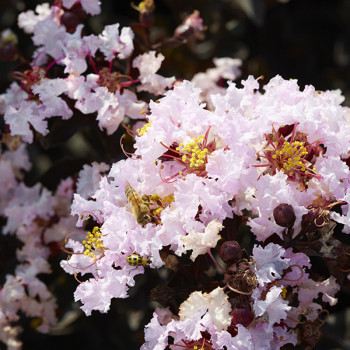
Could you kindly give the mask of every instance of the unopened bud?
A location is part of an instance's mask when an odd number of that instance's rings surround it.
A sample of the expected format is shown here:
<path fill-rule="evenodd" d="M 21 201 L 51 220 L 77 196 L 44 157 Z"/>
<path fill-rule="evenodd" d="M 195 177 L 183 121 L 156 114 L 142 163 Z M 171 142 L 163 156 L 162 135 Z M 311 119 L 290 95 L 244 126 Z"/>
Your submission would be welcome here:
<path fill-rule="evenodd" d="M 227 264 L 232 264 L 236 262 L 240 259 L 241 259 L 241 249 L 239 244 L 235 241 L 226 241 L 220 246 L 219 253 L 220 258 Z"/>
<path fill-rule="evenodd" d="M 18 53 L 17 44 L 18 43 L 17 36 L 10 29 L 6 29 L 0 33 L 0 61 L 7 62 L 11 62 L 15 61 L 18 57 Z"/>
<path fill-rule="evenodd" d="M 131 5 L 133 8 L 139 12 L 139 20 L 141 25 L 147 28 L 151 28 L 154 23 L 154 15 L 153 13 L 155 10 L 154 0 L 145 0 L 140 2 L 137 6 L 132 2 Z"/>
<path fill-rule="evenodd" d="M 293 227 L 294 223 L 296 219 L 295 213 L 293 207 L 289 204 L 285 203 L 281 203 L 281 204 L 274 208 L 273 213 L 274 218 L 276 223 L 280 226 L 289 228 Z"/>
<path fill-rule="evenodd" d="M 75 13 L 68 11 L 61 16 L 60 21 L 62 25 L 64 25 L 68 33 L 69 32 L 74 32 L 77 26 L 80 22 L 80 20 L 76 15 Z"/>

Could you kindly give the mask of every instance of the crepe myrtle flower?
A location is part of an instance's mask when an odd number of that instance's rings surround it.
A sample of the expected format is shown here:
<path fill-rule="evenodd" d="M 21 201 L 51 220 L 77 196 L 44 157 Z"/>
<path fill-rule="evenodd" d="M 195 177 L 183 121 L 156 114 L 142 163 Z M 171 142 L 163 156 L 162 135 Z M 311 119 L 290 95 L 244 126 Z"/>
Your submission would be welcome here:
<path fill-rule="evenodd" d="M 101 2 L 97 0 L 62 0 L 62 5 L 67 9 L 69 9 L 78 4 L 80 4 L 86 13 L 93 15 L 98 15 L 101 11 L 101 7 L 100 9 Z"/>
<path fill-rule="evenodd" d="M 67 265 L 72 269 L 80 270 L 91 267 L 95 264 L 97 259 L 101 259 L 104 255 L 103 235 L 101 229 L 102 224 L 98 217 L 102 214 L 99 210 L 92 212 L 86 212 L 81 214 L 81 217 L 86 217 L 85 223 L 93 221 L 97 222 L 97 225 L 93 224 L 91 229 L 86 233 L 78 231 L 74 231 L 68 234 L 65 238 L 65 245 L 69 248 L 74 250 L 68 250 L 65 248 L 61 249 L 68 254 L 67 261 Z M 82 259 L 87 263 L 85 267 L 81 265 L 81 260 L 75 267 L 73 262 L 81 259 L 77 258 L 72 259 L 73 255 L 81 255 L 81 254 L 91 259 L 91 260 L 84 258 Z M 80 239 L 74 243 L 72 242 L 68 244 L 68 240 L 72 238 L 75 235 L 79 235 L 86 236 L 82 239 Z"/>
<path fill-rule="evenodd" d="M 34 58 L 31 68 L 22 73 L 16 72 L 16 78 L 20 80 L 22 89 L 29 94 L 16 104 L 9 106 L 5 112 L 5 121 L 10 126 L 11 135 L 21 135 L 24 141 L 31 143 L 33 139 L 32 127 L 37 131 L 45 135 L 49 132 L 46 119 L 55 116 L 61 116 L 64 120 L 69 118 L 74 114 L 66 103 L 65 95 L 75 101 L 74 107 L 85 114 L 97 112 L 97 118 L 100 128 L 106 129 L 108 134 L 112 134 L 118 127 L 125 115 L 134 119 L 143 119 L 141 112 L 147 110 L 147 103 L 138 100 L 136 94 L 129 89 L 134 85 L 141 83 L 139 78 L 124 74 L 124 70 L 114 72 L 113 65 L 115 60 L 126 60 L 132 53 L 134 48 L 133 43 L 134 34 L 130 27 L 119 28 L 119 23 L 106 26 L 100 35 L 83 36 L 83 24 L 76 24 L 74 32 L 69 33 L 63 24 L 66 12 L 73 6 L 82 6 L 88 13 L 97 13 L 99 9 L 99 1 L 66 1 L 64 5 L 60 2 L 51 7 L 37 7 L 38 16 L 30 11 L 20 16 L 20 25 L 29 33 L 33 33 L 33 42 L 38 48 L 34 54 Z M 69 74 L 67 78 L 48 78 L 48 71 L 55 65 L 64 66 L 64 72 Z M 97 51 L 103 54 L 107 61 L 106 66 L 100 66 L 95 63 Z M 149 63 L 159 68 L 163 57 L 159 56 L 160 61 L 150 55 Z M 86 76 L 80 75 L 87 70 L 89 63 L 94 73 Z M 20 114 L 27 117 L 21 119 Z M 161 79 L 161 75 L 156 76 Z"/>
<path fill-rule="evenodd" d="M 207 175 L 206 166 L 209 157 L 215 149 L 215 140 L 208 142 L 208 138 L 210 130 L 210 126 L 206 133 L 197 137 L 193 137 L 192 140 L 187 143 L 174 143 L 171 147 L 167 147 L 165 144 L 161 143 L 168 151 L 164 153 L 161 157 L 162 162 L 171 161 L 175 161 L 181 166 L 181 170 L 169 177 L 164 179 L 165 182 L 177 180 L 175 178 L 183 178 L 187 175 L 192 173 L 204 178 Z"/>
<path fill-rule="evenodd" d="M 166 78 L 156 73 L 160 68 L 162 62 L 164 59 L 164 57 L 160 52 L 157 56 L 155 51 L 151 51 L 138 56 L 133 60 L 133 67 L 137 68 L 140 72 L 139 79 L 141 84 L 137 86 L 137 91 L 147 91 L 155 95 L 165 94 L 165 88 L 170 88 L 175 81 L 175 77 Z"/>
<path fill-rule="evenodd" d="M 320 179 L 321 177 L 317 172 L 314 166 L 316 158 L 320 156 L 324 153 L 324 148 L 320 147 L 321 141 L 319 140 L 310 144 L 307 140 L 307 135 L 296 130 L 298 124 L 297 122 L 292 125 L 281 127 L 276 131 L 273 126 L 273 132 L 269 135 L 265 134 L 267 145 L 260 151 L 257 154 L 258 159 L 267 159 L 268 164 L 254 165 L 256 167 L 267 167 L 264 173 L 268 173 L 274 175 L 277 171 L 281 171 L 287 175 L 289 180 L 299 183 L 298 189 L 305 191 L 311 178 L 315 178 Z"/>
<path fill-rule="evenodd" d="M 197 137 L 188 138 L 188 142 L 179 142 L 181 143 L 174 142 L 170 147 L 161 141 L 160 143 L 166 150 L 156 161 L 156 163 L 161 162 L 160 175 L 165 183 L 171 183 L 181 178 L 183 179 L 190 174 L 194 174 L 200 177 L 206 177 L 208 173 L 206 169 L 206 166 L 210 157 L 216 149 L 216 139 L 210 135 L 211 126 L 209 127 L 204 135 L 200 135 Z M 126 127 L 128 133 L 133 137 L 143 137 L 148 131 L 152 129 L 152 124 L 149 121 L 140 128 L 136 129 L 136 133 Z M 162 170 L 166 166 L 168 166 L 170 162 L 175 162 L 179 170 L 170 176 L 164 176 Z M 123 150 L 127 157 L 134 157 L 135 160 L 138 156 L 127 152 L 123 149 Z"/>
<path fill-rule="evenodd" d="M 218 287 L 209 293 L 203 293 L 199 291 L 193 292 L 186 301 L 180 305 L 179 317 L 173 316 L 173 319 L 165 324 L 160 324 L 161 318 L 155 313 L 153 318 L 150 324 L 146 326 L 146 333 L 145 335 L 146 343 L 140 348 L 144 350 L 151 349 L 163 349 L 168 345 L 172 350 L 183 349 L 220 349 L 216 343 L 216 334 L 220 332 L 225 331 L 231 322 L 229 313 L 231 308 L 228 297 L 224 292 L 222 288 Z M 169 337 L 173 339 L 172 345 L 167 342 Z"/>

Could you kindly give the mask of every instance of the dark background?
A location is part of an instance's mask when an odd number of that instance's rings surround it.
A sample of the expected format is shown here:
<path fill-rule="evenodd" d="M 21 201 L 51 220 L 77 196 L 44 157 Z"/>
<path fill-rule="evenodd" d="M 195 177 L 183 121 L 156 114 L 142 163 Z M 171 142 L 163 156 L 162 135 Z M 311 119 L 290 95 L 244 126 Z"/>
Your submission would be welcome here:
<path fill-rule="evenodd" d="M 190 79 L 196 73 L 213 66 L 212 58 L 228 56 L 243 59 L 242 79 L 251 74 L 257 77 L 263 75 L 265 83 L 278 73 L 285 79 L 297 79 L 300 85 L 313 84 L 318 90 L 341 89 L 346 98 L 345 105 L 350 105 L 349 79 L 350 75 L 350 0 L 292 0 L 288 1 L 266 0 L 156 0 L 156 20 L 152 38 L 163 38 L 171 35 L 184 18 L 195 10 L 199 10 L 207 29 L 203 40 L 191 41 L 178 49 L 162 51 L 166 58 L 162 70 L 163 75 Z M 146 277 L 140 277 L 128 300 L 113 300 L 111 309 L 107 315 L 96 313 L 87 318 L 79 311 L 79 307 L 71 300 L 76 284 L 72 277 L 64 275 L 58 265 L 61 255 L 51 261 L 54 271 L 52 276 L 42 276 L 57 297 L 59 305 L 58 312 L 60 317 L 71 315 L 71 319 L 61 324 L 49 335 L 38 334 L 30 325 L 30 320 L 23 319 L 24 331 L 23 335 L 24 349 L 77 349 L 138 349 L 143 342 L 143 327 L 152 317 L 152 308 L 148 303 L 150 290 L 159 282 L 156 271 L 150 271 Z M 58 182 L 52 180 L 52 170 L 57 163 L 66 165 L 67 176 L 79 170 L 84 163 L 103 160 L 103 154 L 93 154 L 87 150 L 77 162 L 75 151 L 61 144 L 50 147 L 30 146 L 32 160 L 40 160 L 44 165 L 35 165 L 33 171 L 25 178 L 28 185 L 40 181 L 50 189 L 54 189 Z M 323 337 L 315 349 L 350 349 L 349 343 L 345 343 L 345 338 L 349 339 L 349 294 L 344 290 L 339 296 L 339 302 L 324 329 Z M 100 15 L 89 18 L 86 25 L 93 33 L 100 33 L 105 25 L 119 22 L 123 27 L 137 21 L 138 15 L 127 0 L 102 0 L 102 11 Z M 20 51 L 30 60 L 33 49 L 30 38 L 15 26 L 19 12 L 34 8 L 41 1 L 29 1 L 1 0 L 0 5 L 0 29 L 11 27 L 18 35 Z M 12 79 L 11 72 L 18 66 L 13 63 L 0 63 L 0 92 L 4 92 Z M 77 167 L 67 165 L 73 159 Z M 132 322 L 138 319 L 141 321 L 133 326 Z"/>
<path fill-rule="evenodd" d="M 208 28 L 204 39 L 195 45 L 191 44 L 168 53 L 164 73 L 175 74 L 179 77 L 190 78 L 196 73 L 210 67 L 212 58 L 225 56 L 241 58 L 243 62 L 243 78 L 250 74 L 257 76 L 263 75 L 267 81 L 276 74 L 280 74 L 286 79 L 293 78 L 298 80 L 300 85 L 311 84 L 320 90 L 341 89 L 346 98 L 349 94 L 349 77 L 350 23 L 349 19 L 350 9 L 350 2 L 345 0 L 282 0 L 191 0 L 156 0 L 156 24 L 153 37 L 161 37 L 166 34 L 170 35 L 185 16 L 198 9 Z M 118 22 L 123 26 L 137 20 L 137 12 L 132 9 L 128 0 L 102 0 L 102 13 L 89 19 L 89 25 L 92 31 L 99 33 L 105 25 Z M 31 1 L 1 0 L 0 5 L 0 21 L 1 28 L 11 27 L 20 37 L 20 45 L 27 57 L 31 54 L 30 38 L 21 31 L 16 28 L 16 19 L 19 11 L 35 8 L 40 1 Z M 1 70 L 0 83 L 1 92 L 7 87 L 10 76 L 8 65 L 4 64 Z"/>

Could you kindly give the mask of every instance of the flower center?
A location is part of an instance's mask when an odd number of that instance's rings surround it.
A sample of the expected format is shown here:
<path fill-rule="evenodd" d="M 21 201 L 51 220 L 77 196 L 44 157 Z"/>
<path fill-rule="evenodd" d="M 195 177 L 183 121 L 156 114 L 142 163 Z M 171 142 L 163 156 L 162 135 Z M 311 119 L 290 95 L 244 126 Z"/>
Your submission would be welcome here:
<path fill-rule="evenodd" d="M 313 178 L 320 178 L 314 166 L 316 159 L 323 150 L 320 146 L 320 140 L 317 141 L 311 144 L 307 142 L 307 135 L 301 132 L 296 132 L 297 123 L 290 125 L 286 127 L 282 127 L 276 131 L 273 127 L 273 133 L 269 135 L 265 135 L 268 144 L 262 151 L 258 152 L 258 157 L 267 159 L 269 161 L 267 164 L 255 165 L 257 167 L 269 167 L 264 173 L 268 173 L 272 175 L 276 174 L 277 171 L 281 171 L 287 175 L 289 179 L 299 183 L 298 190 L 306 190 L 310 179 Z M 286 140 L 285 130 L 290 129 L 293 127 L 290 137 Z"/>
<path fill-rule="evenodd" d="M 138 136 L 142 136 L 146 133 L 148 128 L 152 126 L 151 125 L 148 121 L 148 123 L 145 123 L 142 127 L 141 129 L 137 129 L 136 132 Z"/>
<path fill-rule="evenodd" d="M 21 86 L 29 95 L 28 100 L 32 99 L 33 101 L 37 98 L 34 94 L 33 96 L 32 88 L 34 85 L 39 84 L 41 80 L 45 77 L 46 77 L 46 70 L 43 68 L 37 66 L 33 66 L 31 70 L 27 70 L 23 73 L 19 72 L 14 72 L 13 76 L 17 79 L 21 81 Z"/>
<path fill-rule="evenodd" d="M 279 170 L 285 173 L 289 176 L 292 176 L 298 173 L 306 176 L 311 174 L 316 176 L 316 170 L 314 167 L 310 168 L 310 164 L 305 158 L 309 153 L 305 147 L 305 143 L 297 141 L 289 142 L 285 141 L 280 146 L 277 141 L 275 144 L 276 148 L 271 151 L 272 157 L 273 160 Z"/>
<path fill-rule="evenodd" d="M 171 194 L 166 196 L 162 198 L 161 196 L 156 193 L 155 193 L 151 195 L 144 195 L 142 196 L 142 200 L 149 203 L 150 207 L 151 214 L 155 216 L 159 216 L 160 212 L 167 207 L 173 202 L 175 201 L 174 196 Z M 160 217 L 158 217 L 158 221 L 160 222 Z"/>
<path fill-rule="evenodd" d="M 204 137 L 203 135 L 192 139 L 192 141 L 185 145 L 181 142 L 176 149 L 182 155 L 181 159 L 183 163 L 191 168 L 198 168 L 203 166 L 207 162 L 207 158 L 208 148 L 204 147 L 203 143 Z"/>
<path fill-rule="evenodd" d="M 167 178 L 162 178 L 164 182 L 175 182 L 179 177 L 184 178 L 187 174 L 193 173 L 201 177 L 207 176 L 206 165 L 208 161 L 208 156 L 212 154 L 216 149 L 216 143 L 214 139 L 208 143 L 208 138 L 210 127 L 209 127 L 205 135 L 201 135 L 197 137 L 193 137 L 191 141 L 186 144 L 182 143 L 174 143 L 169 147 L 161 142 L 164 147 L 168 149 L 160 158 L 162 162 L 174 160 L 184 167 L 182 169 L 173 175 Z"/>
<path fill-rule="evenodd" d="M 97 258 L 96 253 L 100 254 L 102 251 L 104 247 L 103 248 L 103 243 L 101 239 L 102 235 L 100 228 L 96 225 L 92 230 L 87 233 L 86 238 L 81 242 L 83 243 L 85 248 L 84 255 L 85 255 L 91 258 L 95 261 Z"/>

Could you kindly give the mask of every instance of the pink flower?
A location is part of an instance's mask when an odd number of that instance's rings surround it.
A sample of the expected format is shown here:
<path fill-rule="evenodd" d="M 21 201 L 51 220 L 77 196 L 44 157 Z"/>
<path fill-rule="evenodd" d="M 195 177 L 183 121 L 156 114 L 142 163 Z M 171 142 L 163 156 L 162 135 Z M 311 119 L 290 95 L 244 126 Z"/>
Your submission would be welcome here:
<path fill-rule="evenodd" d="M 103 276 L 97 279 L 92 278 L 86 282 L 79 285 L 74 294 L 75 301 L 81 300 L 83 303 L 82 310 L 88 315 L 90 315 L 92 310 L 97 310 L 104 313 L 108 311 L 110 306 L 110 301 L 112 297 L 127 298 L 127 284 L 131 282 L 131 277 L 129 277 L 122 271 L 117 271 L 112 268 Z"/>
<path fill-rule="evenodd" d="M 164 59 L 164 56 L 160 53 L 156 56 L 156 51 L 151 51 L 138 56 L 133 60 L 133 67 L 138 68 L 140 74 L 139 79 L 141 80 L 141 84 L 137 88 L 138 91 L 147 91 L 155 95 L 160 95 L 165 93 L 165 89 L 171 87 L 175 80 L 175 77 L 167 78 L 155 73 L 161 68 L 161 63 Z"/>
<path fill-rule="evenodd" d="M 257 317 L 261 317 L 264 315 L 266 316 L 265 321 L 269 323 L 269 328 L 272 329 L 273 325 L 280 322 L 282 320 L 286 319 L 287 313 L 291 307 L 289 306 L 287 301 L 283 300 L 281 295 L 282 289 L 281 287 L 274 286 L 269 289 L 266 295 L 265 300 L 255 300 L 254 305 L 254 312 Z"/>
<path fill-rule="evenodd" d="M 54 214 L 53 206 L 55 201 L 51 193 L 45 189 L 41 188 L 39 183 L 32 188 L 26 187 L 22 182 L 15 190 L 13 197 L 5 211 L 5 215 L 9 218 L 4 229 L 4 233 L 13 233 L 22 225 L 29 227 L 38 216 L 43 219 L 47 219 Z"/>
<path fill-rule="evenodd" d="M 191 81 L 198 87 L 202 90 L 201 95 L 202 100 L 207 103 L 207 107 L 211 110 L 215 109 L 212 102 L 212 97 L 217 94 L 223 95 L 226 93 L 226 89 L 219 85 L 220 79 L 235 80 L 239 77 L 241 73 L 239 68 L 242 63 L 240 59 L 234 59 L 227 57 L 222 58 L 214 58 L 213 60 L 216 68 L 210 68 L 203 72 L 195 74 Z"/>
<path fill-rule="evenodd" d="M 79 178 L 76 185 L 77 187 L 77 193 L 84 198 L 87 199 L 91 196 L 97 191 L 99 187 L 99 183 L 103 174 L 109 170 L 109 166 L 105 163 L 99 164 L 94 162 L 90 165 L 84 165 L 83 169 L 79 173 Z"/>
<path fill-rule="evenodd" d="M 119 59 L 124 59 L 130 56 L 133 50 L 133 42 L 134 34 L 130 27 L 123 27 L 119 36 L 119 24 L 107 25 L 102 33 L 99 37 L 101 41 L 100 49 L 105 56 L 107 61 L 110 61 L 114 59 L 115 55 L 117 55 Z"/>
<path fill-rule="evenodd" d="M 263 248 L 256 245 L 253 249 L 253 257 L 255 261 L 255 274 L 257 278 L 260 288 L 262 288 L 267 284 L 276 280 L 282 277 L 283 271 L 289 267 L 289 259 L 284 258 L 285 253 L 285 249 L 279 245 L 273 243 L 269 243 L 266 247 Z"/>
<path fill-rule="evenodd" d="M 37 15 L 31 10 L 29 10 L 25 12 L 20 13 L 20 14 L 18 18 L 18 26 L 24 30 L 27 34 L 33 33 L 36 24 L 44 20 L 51 15 L 51 10 L 48 3 L 44 3 L 36 6 L 35 13 L 36 11 Z"/>
<path fill-rule="evenodd" d="M 40 84 L 34 85 L 32 89 L 35 94 L 38 94 L 41 102 L 40 109 L 42 115 L 47 117 L 56 116 L 62 116 L 63 119 L 69 119 L 73 114 L 72 110 L 68 107 L 66 103 L 59 95 L 68 91 L 68 86 L 66 81 L 58 78 L 54 79 L 47 79 L 45 78 L 40 81 Z"/>
<path fill-rule="evenodd" d="M 0 95 L 0 113 L 4 114 L 9 107 L 12 106 L 17 106 L 28 97 L 28 94 L 15 82 L 14 81 L 6 91 L 5 93 Z"/>
<path fill-rule="evenodd" d="M 75 107 L 85 114 L 97 112 L 97 119 L 99 122 L 99 126 L 101 129 L 105 128 L 108 134 L 114 133 L 119 126 L 125 115 L 127 115 L 132 118 L 142 118 L 141 112 L 145 110 L 147 107 L 146 103 L 138 100 L 135 94 L 132 91 L 125 89 L 122 94 L 118 89 L 113 93 L 108 91 L 107 87 L 102 86 L 98 86 L 97 82 L 98 76 L 91 74 L 87 78 L 84 84 L 82 79 L 73 79 L 69 81 L 70 91 L 71 96 L 75 96 L 77 100 Z"/>
<path fill-rule="evenodd" d="M 101 2 L 97 0 L 62 0 L 62 3 L 65 8 L 70 9 L 74 4 L 79 3 L 80 3 L 85 12 L 92 15 L 96 15 L 100 13 L 101 11 L 101 7 L 100 9 Z"/>
<path fill-rule="evenodd" d="M 47 125 L 47 121 L 44 119 L 45 117 L 41 115 L 39 107 L 35 102 L 23 101 L 17 108 L 12 106 L 7 109 L 4 116 L 5 121 L 10 127 L 11 135 L 18 135 L 22 137 L 23 141 L 28 143 L 32 143 L 33 139 L 33 131 L 29 128 L 32 124 L 34 128 L 42 134 L 45 135 L 48 133 Z"/>

